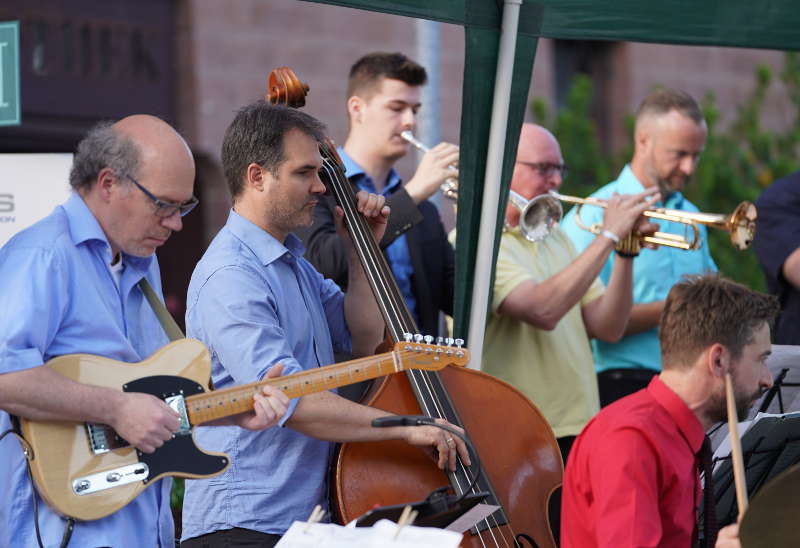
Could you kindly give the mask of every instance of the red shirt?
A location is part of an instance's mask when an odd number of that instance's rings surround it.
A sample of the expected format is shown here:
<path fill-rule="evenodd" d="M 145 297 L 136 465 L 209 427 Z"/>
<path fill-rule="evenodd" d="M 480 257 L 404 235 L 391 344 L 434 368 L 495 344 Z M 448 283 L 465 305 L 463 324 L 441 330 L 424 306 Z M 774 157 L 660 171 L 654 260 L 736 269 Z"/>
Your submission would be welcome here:
<path fill-rule="evenodd" d="M 704 431 L 699 421 L 682 400 L 656 376 L 647 388 L 620 400 L 605 408 L 589 422 L 575 442 L 568 459 L 563 490 L 561 542 L 563 548 L 602 548 L 691 547 L 696 537 L 696 516 L 701 494 L 697 455 L 704 438 Z"/>

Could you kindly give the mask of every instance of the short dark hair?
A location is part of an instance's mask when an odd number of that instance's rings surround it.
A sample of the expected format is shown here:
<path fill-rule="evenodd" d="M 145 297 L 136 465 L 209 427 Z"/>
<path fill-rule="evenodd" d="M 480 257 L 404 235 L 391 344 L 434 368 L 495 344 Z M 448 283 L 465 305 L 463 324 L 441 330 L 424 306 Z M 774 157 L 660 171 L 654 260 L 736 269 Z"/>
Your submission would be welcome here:
<path fill-rule="evenodd" d="M 319 141 L 324 141 L 326 129 L 323 123 L 311 116 L 299 110 L 279 105 L 273 105 L 263 100 L 259 100 L 240 109 L 226 131 L 222 145 L 221 156 L 224 174 L 234 200 L 243 190 L 243 181 L 249 164 L 255 163 L 275 174 L 285 159 L 283 144 L 283 136 L 292 129 L 297 129 Z"/>
<path fill-rule="evenodd" d="M 410 86 L 421 86 L 427 82 L 427 74 L 423 67 L 401 53 L 374 52 L 364 56 L 354 63 L 350 70 L 347 89 L 347 98 L 357 95 L 368 97 L 372 94 L 382 78 L 387 78 L 399 80 Z"/>
<path fill-rule="evenodd" d="M 736 361 L 741 357 L 744 347 L 752 342 L 756 330 L 765 324 L 772 325 L 779 311 L 779 304 L 776 297 L 751 290 L 744 286 L 715 274 L 686 276 L 672 287 L 667 297 L 661 317 L 659 334 L 661 346 L 662 365 L 664 369 L 689 368 L 701 353 L 712 344 L 718 343 L 724 345 Z"/>
<path fill-rule="evenodd" d="M 126 174 L 137 178 L 141 160 L 141 154 L 138 146 L 131 138 L 116 131 L 113 126 L 114 122 L 110 121 L 102 121 L 91 128 L 85 137 L 79 142 L 69 176 L 69 183 L 74 191 L 87 190 L 93 185 L 100 171 L 106 168 L 110 168 L 119 176 Z"/>
<path fill-rule="evenodd" d="M 658 87 L 647 95 L 640 105 L 637 111 L 636 116 L 637 124 L 644 116 L 655 115 L 664 115 L 669 113 L 670 111 L 675 110 L 692 120 L 699 125 L 704 122 L 704 118 L 702 110 L 698 104 L 691 95 L 683 91 L 662 87 Z"/>

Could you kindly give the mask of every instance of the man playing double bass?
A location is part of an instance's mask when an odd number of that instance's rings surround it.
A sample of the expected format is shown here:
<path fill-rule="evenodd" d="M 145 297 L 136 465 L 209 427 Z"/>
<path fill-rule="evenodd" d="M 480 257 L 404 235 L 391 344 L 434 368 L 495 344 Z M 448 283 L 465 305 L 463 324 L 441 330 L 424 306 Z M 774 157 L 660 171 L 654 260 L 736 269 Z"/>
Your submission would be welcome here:
<path fill-rule="evenodd" d="M 290 231 L 312 223 L 312 210 L 326 189 L 318 176 L 322 163 L 318 143 L 325 138 L 322 124 L 304 112 L 260 102 L 241 108 L 228 128 L 222 146 L 223 169 L 233 198 L 233 210 L 193 273 L 187 296 L 187 333 L 205 342 L 212 352 L 212 379 L 217 388 L 259 380 L 280 362 L 288 374 L 333 363 L 334 349 L 360 356 L 372 353 L 382 338 L 383 324 L 365 275 L 346 234 L 341 236 L 347 246 L 348 294 L 316 271 L 303 257 L 303 245 Z M 231 454 L 231 468 L 216 478 L 187 483 L 183 511 L 183 543 L 188 547 L 274 545 L 295 520 L 305 520 L 317 504 L 327 507 L 327 473 L 333 442 L 371 441 L 397 439 L 438 452 L 438 466 L 454 468 L 457 455 L 469 463 L 465 445 L 436 427 L 371 428 L 370 422 L 388 412 L 356 404 L 329 390 L 292 400 L 279 428 L 253 434 L 232 428 L 198 428 L 196 436 L 204 447 Z M 382 236 L 389 212 L 382 196 L 360 192 L 357 198 L 358 211 L 365 215 L 376 239 Z M 341 210 L 337 210 L 337 226 L 342 230 Z"/>

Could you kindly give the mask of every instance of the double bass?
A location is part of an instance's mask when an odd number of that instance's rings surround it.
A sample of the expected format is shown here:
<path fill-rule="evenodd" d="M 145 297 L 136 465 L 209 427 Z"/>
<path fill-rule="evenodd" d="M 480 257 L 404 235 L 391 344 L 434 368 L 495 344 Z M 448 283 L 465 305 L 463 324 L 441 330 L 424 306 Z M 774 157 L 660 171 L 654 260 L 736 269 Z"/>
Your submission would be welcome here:
<path fill-rule="evenodd" d="M 425 415 L 446 420 L 463 428 L 477 451 L 483 470 L 470 492 L 489 492 L 486 502 L 500 507 L 464 534 L 462 546 L 486 548 L 490 546 L 555 548 L 548 521 L 548 499 L 561 482 L 563 467 L 561 457 L 553 432 L 539 410 L 518 390 L 507 383 L 480 371 L 448 367 L 439 372 L 410 372 L 384 377 L 372 386 L 362 403 L 401 415 Z M 471 471 L 458 459 L 456 471 L 442 471 L 420 450 L 400 441 L 341 444 L 331 473 L 332 508 L 341 522 L 349 522 L 378 505 L 389 505 L 424 499 L 429 493 L 448 483 L 459 496 L 471 488 Z M 344 212 L 346 225 L 384 319 L 389 337 L 399 343 L 405 333 L 418 333 L 417 326 L 397 286 L 390 269 L 364 217 L 357 212 L 354 192 L 332 142 L 320 143 L 323 165 L 321 179 Z M 289 68 L 283 67 L 270 72 L 266 99 L 296 107 L 303 106 L 309 89 Z"/>

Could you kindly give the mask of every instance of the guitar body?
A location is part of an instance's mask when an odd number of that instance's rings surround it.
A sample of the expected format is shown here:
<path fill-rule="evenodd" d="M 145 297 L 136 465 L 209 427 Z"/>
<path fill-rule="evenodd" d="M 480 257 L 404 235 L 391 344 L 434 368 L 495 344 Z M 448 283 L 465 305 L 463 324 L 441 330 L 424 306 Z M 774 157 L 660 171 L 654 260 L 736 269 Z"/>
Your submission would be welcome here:
<path fill-rule="evenodd" d="M 21 419 L 21 430 L 34 452 L 29 463 L 38 492 L 47 504 L 62 514 L 83 520 L 99 519 L 120 509 L 155 481 L 167 475 L 191 478 L 207 477 L 221 473 L 230 464 L 227 456 L 221 453 L 206 453 L 195 445 L 191 432 L 177 435 L 152 454 L 144 454 L 130 446 L 112 448 L 125 442 L 118 438 L 109 441 L 110 450 L 97 454 L 92 449 L 90 437 L 85 423 L 54 421 L 34 421 Z M 183 339 L 165 346 L 148 359 L 138 363 L 125 363 L 87 354 L 64 355 L 49 361 L 46 365 L 65 377 L 78 382 L 126 391 L 149 393 L 162 399 L 177 395 L 188 396 L 206 391 L 210 375 L 210 357 L 204 344 L 192 339 Z M 75 485 L 83 479 L 91 485 L 77 494 Z M 95 491 L 100 483 L 106 487 Z"/>

